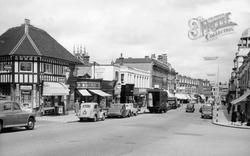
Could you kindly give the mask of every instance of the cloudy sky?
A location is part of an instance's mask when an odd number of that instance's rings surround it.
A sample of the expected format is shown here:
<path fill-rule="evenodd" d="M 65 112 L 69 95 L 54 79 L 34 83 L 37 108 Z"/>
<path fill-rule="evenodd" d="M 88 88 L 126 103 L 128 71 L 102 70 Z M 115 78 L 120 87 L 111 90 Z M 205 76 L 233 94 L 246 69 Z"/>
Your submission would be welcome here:
<path fill-rule="evenodd" d="M 213 81 L 215 80 L 215 76 L 207 76 L 207 74 L 212 74 L 217 72 L 217 62 L 219 65 L 219 72 L 220 82 L 228 82 L 232 70 L 234 57 L 237 50 L 237 44 L 244 30 L 250 27 L 250 0 L 7 0 L 0 0 L 0 34 L 2 34 L 10 28 L 19 26 L 23 23 L 25 18 L 30 20 L 32 25 L 44 30 L 55 39 L 72 54 L 74 45 L 81 45 L 85 47 L 90 57 L 90 62 L 94 61 L 103 64 L 110 64 L 111 60 L 115 61 L 122 53 L 125 58 L 129 57 L 140 58 L 154 54 L 157 56 L 161 54 L 167 54 L 168 61 L 179 74 L 195 78 L 207 79 Z M 232 33 L 224 35 L 207 42 L 204 36 L 192 41 L 188 36 L 190 30 L 189 21 L 194 18 L 202 17 L 204 20 L 230 12 L 230 21 L 238 24 L 233 29 Z M 204 61 L 203 57 L 213 57 L 218 56 L 218 61 Z"/>

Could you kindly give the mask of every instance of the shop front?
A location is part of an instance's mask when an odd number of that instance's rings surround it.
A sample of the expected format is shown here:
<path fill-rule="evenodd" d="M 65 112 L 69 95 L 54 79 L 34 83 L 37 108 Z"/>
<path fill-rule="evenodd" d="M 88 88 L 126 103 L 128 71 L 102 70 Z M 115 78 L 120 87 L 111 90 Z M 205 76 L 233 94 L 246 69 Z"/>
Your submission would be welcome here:
<path fill-rule="evenodd" d="M 43 115 L 57 115 L 66 114 L 66 109 L 65 111 L 66 105 L 66 101 L 67 97 L 69 94 L 69 90 L 67 86 L 63 83 L 57 82 L 43 82 L 42 100 L 42 104 L 43 106 L 42 111 Z"/>
<path fill-rule="evenodd" d="M 138 107 L 142 109 L 143 108 L 147 109 L 145 108 L 147 108 L 146 97 L 147 93 L 147 89 L 145 88 L 134 88 L 134 94 L 133 92 L 135 102 L 138 106 Z"/>
<path fill-rule="evenodd" d="M 77 81 L 77 85 L 75 93 L 75 99 L 79 101 L 80 103 L 85 102 L 94 102 L 98 103 L 104 108 L 108 107 L 107 106 L 107 102 L 110 97 L 112 100 L 112 95 L 109 94 L 101 90 L 101 80 L 97 79 L 80 79 Z"/>

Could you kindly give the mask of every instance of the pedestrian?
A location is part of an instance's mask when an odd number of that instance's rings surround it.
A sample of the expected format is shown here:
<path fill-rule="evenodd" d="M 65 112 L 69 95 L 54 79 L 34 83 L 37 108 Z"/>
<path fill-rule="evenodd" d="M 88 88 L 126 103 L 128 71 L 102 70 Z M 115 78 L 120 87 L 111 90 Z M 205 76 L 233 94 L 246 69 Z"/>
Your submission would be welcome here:
<path fill-rule="evenodd" d="M 246 115 L 244 110 L 243 108 L 240 114 L 240 118 L 241 122 L 240 120 L 242 126 L 245 121 Z"/>
<path fill-rule="evenodd" d="M 231 121 L 232 123 L 230 124 L 235 125 L 237 117 L 237 114 L 235 110 L 233 108 L 232 112 Z"/>
<path fill-rule="evenodd" d="M 229 115 L 230 113 L 231 107 L 231 103 L 228 103 L 227 109 L 228 113 Z"/>
<path fill-rule="evenodd" d="M 78 115 L 79 108 L 79 104 L 78 100 L 76 100 L 75 105 L 75 114 Z"/>

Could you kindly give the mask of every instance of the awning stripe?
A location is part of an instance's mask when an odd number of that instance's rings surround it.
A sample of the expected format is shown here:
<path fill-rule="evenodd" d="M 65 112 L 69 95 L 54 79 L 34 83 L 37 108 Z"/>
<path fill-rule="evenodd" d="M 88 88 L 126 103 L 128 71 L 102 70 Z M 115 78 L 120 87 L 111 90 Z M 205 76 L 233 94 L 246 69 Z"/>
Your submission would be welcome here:
<path fill-rule="evenodd" d="M 78 89 L 78 90 L 81 94 L 83 96 L 93 96 L 85 89 Z"/>
<path fill-rule="evenodd" d="M 103 97 L 112 96 L 112 95 L 106 93 L 100 90 L 88 90 L 94 93 Z"/>
<path fill-rule="evenodd" d="M 230 102 L 233 104 L 236 104 L 241 101 L 245 99 L 246 99 L 246 97 L 250 95 L 250 90 L 248 90 L 248 91 L 243 94 L 243 95 L 236 99 Z"/>
<path fill-rule="evenodd" d="M 64 95 L 69 95 L 69 90 L 65 84 L 56 82 L 44 82 L 43 85 L 43 96 L 49 96 Z"/>

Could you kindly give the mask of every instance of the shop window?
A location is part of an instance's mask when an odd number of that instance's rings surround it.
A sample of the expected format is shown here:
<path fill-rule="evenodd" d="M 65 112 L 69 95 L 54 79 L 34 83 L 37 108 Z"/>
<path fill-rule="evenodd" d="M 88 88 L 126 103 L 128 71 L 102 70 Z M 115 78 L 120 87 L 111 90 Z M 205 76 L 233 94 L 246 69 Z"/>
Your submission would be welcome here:
<path fill-rule="evenodd" d="M 20 62 L 20 72 L 31 72 L 32 70 L 32 63 L 30 62 Z"/>
<path fill-rule="evenodd" d="M 4 63 L 0 63 L 0 71 L 4 71 Z"/>

